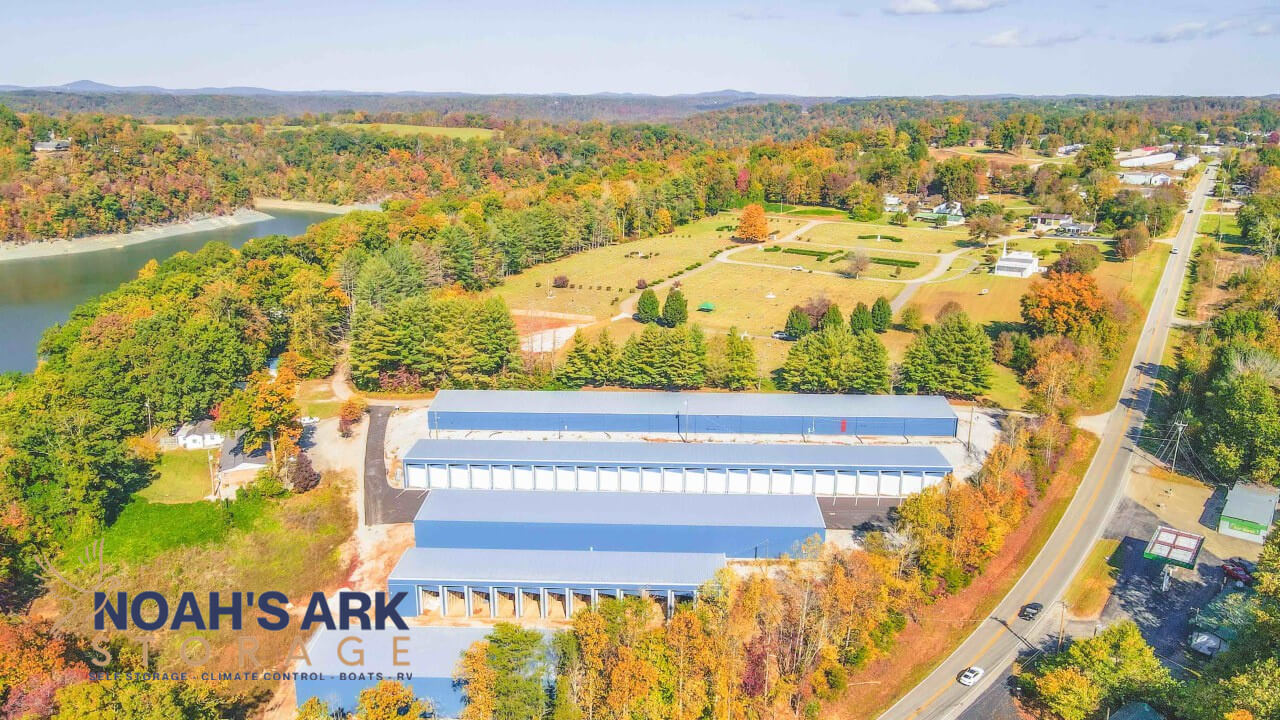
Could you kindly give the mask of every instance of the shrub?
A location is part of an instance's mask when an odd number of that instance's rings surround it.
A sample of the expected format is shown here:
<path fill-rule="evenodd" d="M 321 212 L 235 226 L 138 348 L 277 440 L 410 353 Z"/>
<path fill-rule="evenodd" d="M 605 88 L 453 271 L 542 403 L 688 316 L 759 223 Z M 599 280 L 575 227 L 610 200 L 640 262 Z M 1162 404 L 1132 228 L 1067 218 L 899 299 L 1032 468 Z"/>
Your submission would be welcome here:
<path fill-rule="evenodd" d="M 648 287 L 649 282 L 642 278 L 637 280 L 635 285 L 636 289 L 642 290 Z"/>
<path fill-rule="evenodd" d="M 897 243 L 903 242 L 902 238 L 896 236 L 879 234 L 868 234 L 866 235 L 860 235 L 856 238 L 867 240 L 867 239 L 876 240 L 874 239 L 886 240 Z"/>
<path fill-rule="evenodd" d="M 569 284 L 569 280 L 567 276 L 563 275 L 559 275 L 554 278 L 552 282 L 552 286 L 556 288 L 566 288 Z"/>
<path fill-rule="evenodd" d="M 900 259 L 896 258 L 872 257 L 870 260 L 871 263 L 899 268 L 914 268 L 920 265 L 919 261 Z"/>
<path fill-rule="evenodd" d="M 320 474 L 313 466 L 306 452 L 300 452 L 295 462 L 292 474 L 292 487 L 296 492 L 305 493 L 315 488 L 320 480 Z"/>

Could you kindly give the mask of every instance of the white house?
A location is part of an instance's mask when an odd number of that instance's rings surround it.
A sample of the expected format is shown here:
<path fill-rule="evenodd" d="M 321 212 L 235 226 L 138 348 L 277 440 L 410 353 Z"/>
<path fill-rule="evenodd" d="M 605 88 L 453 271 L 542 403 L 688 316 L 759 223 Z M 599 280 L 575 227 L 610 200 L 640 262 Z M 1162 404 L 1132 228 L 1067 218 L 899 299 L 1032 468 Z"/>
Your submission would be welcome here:
<path fill-rule="evenodd" d="M 1058 156 L 1063 157 L 1073 155 L 1083 149 L 1084 145 L 1081 143 L 1074 143 L 1057 148 L 1056 153 Z"/>
<path fill-rule="evenodd" d="M 1160 186 L 1169 184 L 1172 179 L 1168 174 L 1164 173 L 1130 172 L 1125 173 L 1121 173 L 1119 177 L 1121 183 L 1129 185 L 1148 186 Z"/>
<path fill-rule="evenodd" d="M 959 216 L 963 217 L 962 204 L 958 201 L 944 202 L 932 208 L 931 212 L 939 214 Z"/>
<path fill-rule="evenodd" d="M 1016 251 L 1010 252 L 1006 250 L 997 261 L 992 273 L 998 276 L 1009 277 L 1028 278 L 1040 271 L 1039 258 L 1033 253 L 1026 251 Z"/>
<path fill-rule="evenodd" d="M 1064 224 L 1071 223 L 1073 219 L 1072 215 L 1068 214 L 1050 213 L 1039 213 L 1030 216 L 1028 219 L 1033 230 L 1045 230 L 1057 228 Z"/>
<path fill-rule="evenodd" d="M 906 206 L 902 201 L 900 197 L 894 194 L 886 193 L 883 196 L 883 208 L 885 212 L 892 213 L 905 210 Z"/>
<path fill-rule="evenodd" d="M 1216 155 L 1221 153 L 1222 146 L 1218 145 L 1200 145 L 1198 150 L 1202 153 L 1208 155 Z"/>
<path fill-rule="evenodd" d="M 1171 152 L 1162 152 L 1148 155 L 1120 160 L 1118 164 L 1121 167 L 1147 167 L 1172 162 L 1176 160 L 1176 155 Z"/>
<path fill-rule="evenodd" d="M 179 430 L 177 434 L 178 445 L 184 449 L 191 450 L 220 448 L 226 439 L 222 434 L 215 431 L 211 420 L 206 419 L 196 423 L 185 423 Z"/>
<path fill-rule="evenodd" d="M 1199 156 L 1192 155 L 1176 162 L 1172 167 L 1173 170 L 1178 171 L 1186 171 L 1196 166 L 1200 161 Z"/>

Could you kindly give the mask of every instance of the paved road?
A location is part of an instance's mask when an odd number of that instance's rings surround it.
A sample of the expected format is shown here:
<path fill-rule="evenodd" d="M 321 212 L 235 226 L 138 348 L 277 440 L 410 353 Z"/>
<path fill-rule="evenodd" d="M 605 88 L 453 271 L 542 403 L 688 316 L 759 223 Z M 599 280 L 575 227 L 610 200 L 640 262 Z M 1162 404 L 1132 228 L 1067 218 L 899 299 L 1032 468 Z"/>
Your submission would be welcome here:
<path fill-rule="evenodd" d="M 1060 609 L 1048 607 L 1056 603 L 1111 516 L 1124 491 L 1125 481 L 1135 450 L 1133 437 L 1142 425 L 1175 310 L 1205 198 L 1217 168 L 1209 168 L 1190 197 L 1193 212 L 1187 215 L 1173 245 L 1177 252 L 1167 264 L 1137 346 L 1118 406 L 1111 411 L 1097 452 L 1073 500 L 1042 551 L 989 618 L 981 620 L 971 635 L 918 685 L 880 717 L 884 720 L 939 720 L 956 718 L 992 684 L 998 682 L 1020 648 L 1028 647 L 1021 635 L 1034 639 L 1046 633 Z M 959 673 L 968 666 L 982 666 L 988 672 L 977 688 L 964 688 L 955 681 Z M 1015 618 L 1019 608 L 1029 602 L 1041 602 L 1047 608 L 1033 628 Z"/>
<path fill-rule="evenodd" d="M 372 525 L 411 522 L 427 493 L 423 490 L 403 489 L 390 487 L 384 458 L 385 434 L 392 407 L 382 406 L 369 406 L 368 411 L 369 425 L 366 440 L 363 476 L 363 488 L 366 525 Z"/>

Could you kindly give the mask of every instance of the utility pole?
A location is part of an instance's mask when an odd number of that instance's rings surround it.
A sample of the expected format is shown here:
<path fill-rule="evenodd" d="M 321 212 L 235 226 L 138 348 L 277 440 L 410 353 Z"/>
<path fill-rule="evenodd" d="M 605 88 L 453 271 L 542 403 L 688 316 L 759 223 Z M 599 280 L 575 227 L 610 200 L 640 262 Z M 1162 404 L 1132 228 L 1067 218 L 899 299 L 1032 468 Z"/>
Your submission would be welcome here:
<path fill-rule="evenodd" d="M 970 413 L 968 430 L 966 444 L 966 451 L 971 453 L 971 443 L 974 420 L 976 403 L 976 397 L 970 407 Z"/>
<path fill-rule="evenodd" d="M 1063 643 L 1065 632 L 1065 615 L 1067 608 L 1067 604 L 1064 600 L 1060 600 L 1059 602 L 1061 606 L 1060 623 L 1057 645 L 1057 652 L 1060 652 Z"/>
<path fill-rule="evenodd" d="M 1175 441 L 1171 463 L 1171 469 L 1176 475 L 1176 464 L 1182 435 L 1187 423 L 1182 420 L 1177 420 L 1174 424 L 1176 434 Z"/>

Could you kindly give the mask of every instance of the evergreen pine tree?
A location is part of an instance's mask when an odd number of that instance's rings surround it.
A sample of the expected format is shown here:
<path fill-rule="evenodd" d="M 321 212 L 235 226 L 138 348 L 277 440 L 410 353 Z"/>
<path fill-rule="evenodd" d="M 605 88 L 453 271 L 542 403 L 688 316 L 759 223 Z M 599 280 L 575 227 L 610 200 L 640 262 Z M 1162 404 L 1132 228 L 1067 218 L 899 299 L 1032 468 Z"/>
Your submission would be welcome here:
<path fill-rule="evenodd" d="M 563 364 L 556 373 L 556 379 L 566 387 L 579 388 L 591 384 L 595 376 L 596 350 L 580 330 L 575 333 L 572 346 L 567 354 Z"/>
<path fill-rule="evenodd" d="M 657 323 L 661 318 L 661 314 L 659 302 L 655 292 L 650 288 L 646 288 L 642 293 L 637 303 L 637 321 L 644 323 Z"/>
<path fill-rule="evenodd" d="M 747 338 L 742 337 L 739 330 L 735 327 L 730 329 L 717 353 L 708 360 L 708 385 L 738 391 L 755 388 L 758 383 L 758 368 L 753 346 Z"/>
<path fill-rule="evenodd" d="M 688 318 L 687 301 L 680 289 L 671 289 L 668 294 L 662 309 L 662 318 L 667 327 L 676 327 L 686 322 Z"/>
<path fill-rule="evenodd" d="M 864 302 L 859 302 L 855 309 L 851 314 L 850 319 L 850 331 L 856 334 L 873 330 L 873 322 L 870 310 Z"/>
<path fill-rule="evenodd" d="M 812 330 L 809 316 L 798 306 L 794 306 L 790 311 L 786 321 L 784 332 L 792 338 L 798 339 L 808 334 Z"/>
<path fill-rule="evenodd" d="M 400 341 L 386 313 L 379 311 L 359 313 L 356 318 L 351 344 L 351 373 L 354 384 L 361 390 L 379 390 L 378 383 L 380 372 L 392 370 L 399 365 L 401 355 L 399 351 Z"/>
<path fill-rule="evenodd" d="M 878 333 L 882 333 L 888 330 L 892 323 L 892 310 L 889 302 L 885 297 L 879 296 L 871 308 L 872 329 Z"/>
<path fill-rule="evenodd" d="M 975 397 L 990 387 L 992 373 L 993 355 L 990 340 L 980 326 L 971 322 L 965 312 L 955 312 L 947 315 L 915 339 L 907 349 L 901 367 L 900 385 L 907 392 L 940 393 L 951 396 Z"/>
<path fill-rule="evenodd" d="M 593 367 L 592 377 L 589 384 L 596 386 L 604 386 L 617 384 L 617 376 L 621 350 L 610 336 L 607 330 L 602 330 L 599 336 L 592 355 Z"/>
<path fill-rule="evenodd" d="M 869 332 L 851 333 L 840 330 L 824 330 L 809 334 L 794 345 L 778 375 L 784 387 L 797 392 L 828 393 L 884 393 L 889 391 L 889 372 L 887 351 L 877 336 Z"/>
<path fill-rule="evenodd" d="M 844 329 L 844 319 L 840 309 L 837 304 L 832 303 L 827 309 L 820 319 L 818 324 L 819 330 L 834 329 Z"/>

